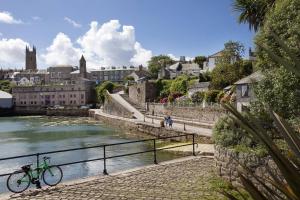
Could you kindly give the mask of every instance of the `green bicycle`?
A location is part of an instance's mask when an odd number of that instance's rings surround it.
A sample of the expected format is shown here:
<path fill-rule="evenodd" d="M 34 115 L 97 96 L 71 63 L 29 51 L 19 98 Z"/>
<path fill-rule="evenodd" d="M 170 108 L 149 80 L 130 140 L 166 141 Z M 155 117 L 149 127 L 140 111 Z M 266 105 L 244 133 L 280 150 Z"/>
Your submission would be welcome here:
<path fill-rule="evenodd" d="M 33 164 L 22 166 L 20 171 L 16 171 L 9 176 L 7 180 L 7 187 L 11 192 L 16 193 L 20 193 L 24 191 L 29 187 L 30 183 L 35 184 L 37 188 L 41 188 L 39 179 L 42 178 L 44 183 L 49 186 L 54 186 L 61 182 L 63 176 L 63 172 L 59 166 L 52 165 L 52 166 L 49 165 L 50 159 L 49 157 L 43 157 L 43 161 L 36 169 L 32 169 L 31 166 Z"/>

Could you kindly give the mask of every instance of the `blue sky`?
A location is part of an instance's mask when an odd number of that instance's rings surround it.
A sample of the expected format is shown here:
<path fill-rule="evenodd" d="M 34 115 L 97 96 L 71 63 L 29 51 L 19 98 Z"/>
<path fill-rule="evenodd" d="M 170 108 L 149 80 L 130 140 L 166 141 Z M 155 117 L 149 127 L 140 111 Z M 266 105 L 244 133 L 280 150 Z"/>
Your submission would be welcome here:
<path fill-rule="evenodd" d="M 0 0 L 0 12 L 8 13 L 16 21 L 10 23 L 4 22 L 0 14 L 0 41 L 6 39 L 5 45 L 0 43 L 0 51 L 14 42 L 6 40 L 21 39 L 25 44 L 33 44 L 38 48 L 40 65 L 67 64 L 62 62 L 75 62 L 77 54 L 86 54 L 90 61 L 90 65 L 119 65 L 123 62 L 127 65 L 131 63 L 137 64 L 142 63 L 151 55 L 166 54 L 171 54 L 177 57 L 184 55 L 191 57 L 198 55 L 209 55 L 223 48 L 223 44 L 229 40 L 241 41 L 246 47 L 253 46 L 253 39 L 254 33 L 250 32 L 247 25 L 241 25 L 236 22 L 237 14 L 232 11 L 232 0 L 42 0 Z M 119 35 L 114 35 L 109 45 L 107 41 L 99 44 L 99 48 L 78 42 L 79 37 L 83 38 L 91 28 L 91 22 L 96 21 L 98 34 L 107 32 L 100 31 L 102 23 L 109 23 L 112 20 L 117 20 Z M 60 46 L 60 42 L 69 39 L 73 49 L 67 49 L 68 53 L 61 52 L 57 55 L 70 57 L 71 53 L 76 54 L 73 59 L 63 58 L 59 61 L 54 61 L 60 59 L 53 51 L 69 48 L 67 44 Z M 121 33 L 123 25 L 133 26 L 134 32 L 123 38 Z M 0 65 L 13 66 L 13 58 L 4 59 L 0 53 Z M 113 62 L 117 58 L 108 51 L 114 51 L 121 57 L 119 62 Z M 119 52 L 116 46 L 124 46 L 122 42 L 128 39 L 124 48 Z M 104 39 L 94 34 L 95 41 Z M 136 55 L 135 61 L 128 59 Z M 17 65 L 22 65 L 21 61 L 16 61 Z M 48 48 L 55 43 L 53 49 Z M 21 55 L 16 56 L 19 60 Z M 63 33 L 58 37 L 58 33 Z M 140 46 L 136 46 L 137 41 Z"/>

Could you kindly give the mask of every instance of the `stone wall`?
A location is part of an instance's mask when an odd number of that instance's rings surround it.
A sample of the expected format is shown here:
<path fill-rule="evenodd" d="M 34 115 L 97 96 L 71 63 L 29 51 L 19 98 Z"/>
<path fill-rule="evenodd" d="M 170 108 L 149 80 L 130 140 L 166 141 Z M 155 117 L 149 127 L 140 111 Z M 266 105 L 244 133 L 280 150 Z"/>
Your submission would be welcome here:
<path fill-rule="evenodd" d="M 169 129 L 163 128 L 157 125 L 150 124 L 144 123 L 136 123 L 134 120 L 130 119 L 121 119 L 117 117 L 112 117 L 106 116 L 99 114 L 95 114 L 95 111 L 91 110 L 89 112 L 89 116 L 95 119 L 100 121 L 105 124 L 119 129 L 124 131 L 128 131 L 132 134 L 138 135 L 144 133 L 144 135 L 146 135 L 158 137 L 163 137 L 174 136 L 183 135 L 187 133 L 184 131 L 177 131 L 173 129 Z M 195 137 L 195 141 L 199 143 L 212 143 L 211 138 L 203 136 L 197 135 L 196 133 Z M 191 141 L 192 136 L 187 137 L 189 138 L 184 137 L 178 138 L 174 138 L 174 140 L 182 141 L 186 141 L 187 139 Z"/>
<path fill-rule="evenodd" d="M 273 172 L 279 176 L 279 173 L 270 157 L 267 157 L 261 158 L 255 155 L 251 155 L 247 153 L 236 152 L 232 150 L 216 145 L 215 148 L 215 154 L 214 154 L 216 165 L 217 170 L 217 174 L 224 179 L 231 182 L 235 185 L 240 185 L 241 183 L 238 174 L 238 169 L 242 169 L 240 165 L 246 166 L 255 174 L 259 176 L 265 176 L 269 173 L 267 173 L 267 168 L 271 169 Z M 251 177 L 250 175 L 249 177 L 254 181 Z"/>
<path fill-rule="evenodd" d="M 108 114 L 112 115 L 119 116 L 127 118 L 132 118 L 132 113 L 127 110 L 126 108 L 121 105 L 116 101 L 108 94 L 105 95 L 107 95 L 105 101 L 104 105 L 103 106 L 103 111 Z"/>
<path fill-rule="evenodd" d="M 157 96 L 157 91 L 156 86 L 154 82 L 144 81 L 145 82 L 138 83 L 134 85 L 129 86 L 129 97 L 131 101 L 137 104 L 142 105 L 144 106 L 145 102 L 149 102 L 154 101 Z"/>
<path fill-rule="evenodd" d="M 219 107 L 208 107 L 204 108 L 201 106 L 190 106 L 192 107 L 184 106 L 171 105 L 165 104 L 149 103 L 148 106 L 148 110 L 149 114 L 155 114 L 153 115 L 163 116 L 170 115 L 174 117 L 186 118 L 190 118 L 194 120 L 213 122 L 217 121 L 217 119 L 226 114 L 226 112 L 223 108 Z"/>
<path fill-rule="evenodd" d="M 51 116 L 73 116 L 88 117 L 89 115 L 88 110 L 90 109 L 47 109 L 46 114 L 46 115 Z"/>

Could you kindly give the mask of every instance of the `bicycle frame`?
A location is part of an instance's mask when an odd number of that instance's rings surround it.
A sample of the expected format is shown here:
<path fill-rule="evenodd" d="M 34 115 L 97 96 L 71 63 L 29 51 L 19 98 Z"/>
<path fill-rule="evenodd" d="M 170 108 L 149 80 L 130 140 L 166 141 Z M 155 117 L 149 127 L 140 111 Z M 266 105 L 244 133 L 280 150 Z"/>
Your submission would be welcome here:
<path fill-rule="evenodd" d="M 49 167 L 48 163 L 45 158 L 43 162 L 44 163 L 41 163 L 38 167 L 33 170 L 30 167 L 30 170 L 19 180 L 17 181 L 24 182 L 29 182 L 34 183 L 34 180 L 39 180 L 40 178 L 40 176 L 44 170 L 49 169 Z M 53 175 L 50 169 L 49 171 L 51 175 Z M 27 178 L 26 177 L 30 177 L 29 178 L 28 180 L 23 180 Z"/>

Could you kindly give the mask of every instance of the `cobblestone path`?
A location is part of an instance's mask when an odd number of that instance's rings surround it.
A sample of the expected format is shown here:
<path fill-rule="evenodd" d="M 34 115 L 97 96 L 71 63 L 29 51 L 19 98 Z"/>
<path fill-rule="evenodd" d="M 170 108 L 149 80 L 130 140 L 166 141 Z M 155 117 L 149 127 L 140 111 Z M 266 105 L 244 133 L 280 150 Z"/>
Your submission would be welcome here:
<path fill-rule="evenodd" d="M 107 200 L 116 199 L 120 200 L 125 199 L 133 200 L 137 199 L 156 200 L 183 199 L 189 200 L 196 199 L 220 199 L 217 193 L 211 190 L 209 181 L 213 173 L 214 160 L 210 158 L 200 157 L 190 159 L 186 159 L 176 162 L 165 164 L 160 164 L 155 166 L 147 167 L 137 170 L 106 176 L 101 176 L 79 183 L 62 184 L 59 186 L 52 188 L 44 189 L 40 191 L 33 191 L 25 193 L 20 196 L 10 197 L 12 199 L 34 199 L 57 200 L 61 199 L 68 200 L 87 200 L 100 199 Z"/>

